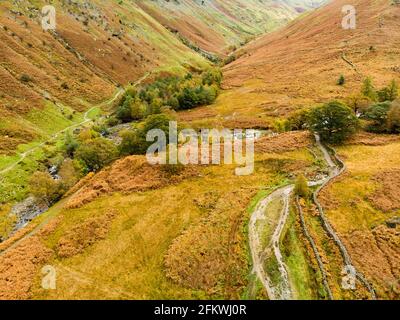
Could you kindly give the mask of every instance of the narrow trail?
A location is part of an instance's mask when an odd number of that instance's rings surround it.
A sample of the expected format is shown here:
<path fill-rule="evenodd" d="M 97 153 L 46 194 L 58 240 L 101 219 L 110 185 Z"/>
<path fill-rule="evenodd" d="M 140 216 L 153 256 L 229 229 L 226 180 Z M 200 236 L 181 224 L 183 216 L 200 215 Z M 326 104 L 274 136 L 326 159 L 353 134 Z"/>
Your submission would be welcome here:
<path fill-rule="evenodd" d="M 293 289 L 291 288 L 286 264 L 284 263 L 279 244 L 283 230 L 289 215 L 290 202 L 294 185 L 289 185 L 278 189 L 260 201 L 251 216 L 249 226 L 249 242 L 253 263 L 253 270 L 263 285 L 270 300 L 284 300 L 293 299 Z M 346 248 L 326 218 L 322 207 L 318 200 L 318 196 L 321 190 L 334 179 L 343 173 L 346 169 L 344 163 L 334 154 L 335 160 L 340 163 L 340 166 L 335 163 L 328 151 L 321 142 L 319 136 L 315 134 L 316 145 L 322 153 L 325 161 L 329 168 L 329 176 L 318 181 L 312 181 L 307 184 L 310 186 L 319 186 L 313 195 L 315 204 L 317 205 L 325 230 L 338 246 L 343 257 L 345 267 L 349 266 L 355 269 Z M 257 223 L 267 219 L 270 213 L 267 209 L 269 204 L 276 200 L 280 200 L 283 204 L 283 208 L 281 212 L 276 226 L 267 248 L 263 249 L 261 243 L 260 235 L 257 229 Z M 266 252 L 272 249 L 278 265 L 280 282 L 278 285 L 273 285 L 271 278 L 267 273 L 264 267 Z M 367 289 L 370 293 L 372 298 L 376 298 L 374 290 L 361 273 L 356 271 L 357 278 Z M 329 298 L 332 298 L 332 294 L 326 280 L 326 274 L 323 268 L 322 261 L 319 259 L 319 266 L 323 274 L 324 284 L 327 289 Z M 314 252 L 317 252 L 314 244 Z M 318 260 L 320 254 L 316 254 Z"/>
<path fill-rule="evenodd" d="M 274 253 L 277 260 L 279 272 L 280 272 L 282 281 L 279 290 L 280 295 L 282 300 L 287 300 L 292 299 L 293 295 L 291 291 L 289 277 L 287 267 L 283 261 L 283 257 L 280 250 L 279 244 L 282 232 L 285 226 L 288 217 L 290 212 L 289 210 L 290 206 L 290 196 L 293 190 L 293 186 L 289 186 L 283 190 L 281 197 L 283 201 L 283 206 L 278 224 L 275 230 L 271 240 Z"/>
<path fill-rule="evenodd" d="M 94 109 L 103 107 L 109 105 L 115 101 L 125 91 L 123 88 L 119 88 L 118 90 L 112 98 L 99 104 L 92 107 L 85 112 L 84 115 L 83 121 L 72 125 L 65 128 L 55 133 L 48 139 L 33 147 L 26 151 L 19 154 L 19 159 L 10 164 L 1 170 L 0 169 L 0 174 L 4 174 L 13 169 L 26 158 L 26 157 L 46 144 L 56 139 L 59 135 L 64 133 L 69 130 L 83 125 L 92 121 L 94 121 L 88 117 Z M 134 87 L 139 85 L 150 76 L 153 72 L 148 72 L 137 80 L 133 85 Z"/>
<path fill-rule="evenodd" d="M 292 185 L 278 189 L 262 200 L 259 203 L 256 207 L 250 219 L 249 226 L 249 242 L 253 263 L 254 271 L 266 290 L 269 298 L 272 300 L 291 299 L 291 294 L 286 265 L 283 261 L 279 246 L 279 239 L 287 218 L 289 212 L 288 208 L 289 198 L 293 189 Z M 257 229 L 257 221 L 267 220 L 266 210 L 273 200 L 283 198 L 284 204 L 277 226 L 271 238 L 269 246 L 264 250 L 262 248 L 261 239 Z M 283 280 L 282 285 L 278 288 L 273 285 L 271 280 L 264 268 L 264 258 L 271 246 L 272 248 L 277 260 L 280 273 Z"/>
<path fill-rule="evenodd" d="M 69 130 L 83 125 L 92 121 L 89 117 L 90 112 L 95 109 L 112 103 L 125 91 L 121 87 L 116 93 L 112 99 L 106 101 L 94 106 L 85 112 L 84 116 L 83 121 L 80 122 L 67 127 L 55 133 L 48 139 L 44 141 L 24 152 L 19 154 L 19 159 L 9 165 L 1 170 L 0 174 L 4 174 L 13 169 L 20 163 L 29 155 L 43 146 L 59 137 L 59 135 L 64 133 Z"/>
<path fill-rule="evenodd" d="M 7 252 L 12 249 L 17 247 L 20 243 L 29 238 L 33 236 L 38 232 L 51 221 L 54 215 L 55 214 L 49 216 L 29 232 L 20 238 L 16 240 L 8 247 L 1 251 L 0 252 L 0 256 L 4 255 Z M 91 108 L 85 113 L 83 122 L 79 124 L 80 125 L 92 121 L 89 117 L 89 113 L 95 108 L 101 107 L 110 104 L 116 100 L 125 90 L 121 87 L 118 92 L 114 96 L 113 98 Z M 133 86 L 138 86 L 152 74 L 152 72 L 148 72 L 134 83 Z M 73 127 L 78 126 L 74 124 L 72 127 L 66 128 L 56 134 L 60 134 Z M 12 165 L 14 167 L 24 159 L 20 159 L 18 162 Z M 46 142 L 41 143 L 43 146 Z M 40 146 L 36 146 L 37 149 Z M 7 171 L 13 169 L 7 169 Z M 3 173 L 1 170 L 0 174 Z"/>

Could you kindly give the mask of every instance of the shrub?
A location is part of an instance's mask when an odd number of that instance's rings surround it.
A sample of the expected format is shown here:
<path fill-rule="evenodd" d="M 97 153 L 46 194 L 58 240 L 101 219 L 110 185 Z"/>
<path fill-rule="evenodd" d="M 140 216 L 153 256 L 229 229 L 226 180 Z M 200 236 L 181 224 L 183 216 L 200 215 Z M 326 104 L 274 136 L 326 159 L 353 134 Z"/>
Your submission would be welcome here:
<path fill-rule="evenodd" d="M 147 148 L 147 144 L 145 136 L 140 132 L 139 131 L 135 132 L 131 130 L 125 130 L 121 132 L 120 133 L 120 137 L 122 138 L 122 142 L 119 146 L 119 152 L 121 156 L 124 156 L 138 154 L 143 154 L 145 153 Z"/>
<path fill-rule="evenodd" d="M 302 111 L 298 111 L 290 116 L 289 115 L 288 121 L 288 125 L 290 130 L 303 130 L 307 128 L 308 124 L 309 110 L 300 110 Z"/>
<path fill-rule="evenodd" d="M 388 113 L 387 118 L 387 126 L 390 133 L 400 133 L 400 101 L 396 101 L 396 102 L 392 104 Z"/>
<path fill-rule="evenodd" d="M 350 95 L 346 100 L 346 102 L 351 109 L 355 112 L 362 112 L 366 110 L 371 104 L 371 103 L 370 99 L 361 94 L 352 94 L 354 95 Z"/>
<path fill-rule="evenodd" d="M 166 135 L 168 139 L 169 127 L 169 123 L 171 120 L 171 118 L 164 114 L 158 114 L 156 115 L 152 115 L 148 117 L 144 123 L 142 131 L 143 131 L 143 133 L 147 134 L 147 132 L 154 129 L 158 129 L 163 130 Z"/>
<path fill-rule="evenodd" d="M 78 140 L 81 142 L 86 142 L 86 141 L 94 139 L 100 137 L 100 136 L 99 132 L 96 131 L 92 128 L 88 128 L 80 132 L 78 136 Z"/>
<path fill-rule="evenodd" d="M 223 77 L 221 71 L 218 69 L 212 69 L 207 71 L 202 74 L 202 84 L 205 85 L 210 85 L 216 84 L 219 86 L 221 85 L 222 79 Z"/>
<path fill-rule="evenodd" d="M 274 130 L 277 132 L 281 133 L 286 132 L 290 130 L 290 122 L 288 120 L 284 119 L 280 120 L 276 120 L 274 123 Z"/>
<path fill-rule="evenodd" d="M 131 119 L 135 121 L 142 120 L 144 117 L 146 110 L 146 106 L 139 98 L 135 98 L 132 104 L 131 105 L 130 112 Z"/>
<path fill-rule="evenodd" d="M 186 109 L 190 109 L 198 105 L 199 104 L 199 100 L 197 95 L 194 89 L 190 87 L 185 87 L 181 93 L 178 97 L 180 108 L 184 110 Z"/>
<path fill-rule="evenodd" d="M 214 85 L 210 86 L 205 86 L 200 88 L 202 88 L 202 92 L 201 104 L 212 104 L 216 99 L 218 95 L 218 87 L 217 87 Z"/>
<path fill-rule="evenodd" d="M 160 98 L 154 98 L 149 106 L 148 111 L 149 114 L 160 114 L 161 112 L 161 108 L 163 105 L 163 100 Z"/>
<path fill-rule="evenodd" d="M 32 79 L 29 75 L 25 74 L 22 74 L 20 78 L 21 81 L 25 83 L 31 82 L 32 80 Z"/>
<path fill-rule="evenodd" d="M 129 86 L 131 87 L 128 87 L 125 91 L 126 96 L 128 95 L 132 97 L 137 97 L 137 91 L 135 87 Z"/>
<path fill-rule="evenodd" d="M 363 118 L 369 120 L 370 122 L 367 127 L 367 130 L 373 132 L 383 132 L 387 131 L 387 120 L 388 114 L 390 107 L 390 103 L 388 102 L 382 102 L 384 103 L 379 103 L 371 106 L 366 110 L 363 116 Z"/>
<path fill-rule="evenodd" d="M 44 202 L 49 205 L 58 200 L 61 196 L 60 183 L 59 181 L 53 179 L 49 173 L 45 172 L 35 172 L 30 179 L 29 184 L 29 192 L 39 200 Z"/>
<path fill-rule="evenodd" d="M 363 84 L 361 92 L 364 97 L 366 97 L 372 101 L 377 101 L 377 94 L 374 86 L 373 85 L 371 78 L 367 77 L 363 82 Z"/>
<path fill-rule="evenodd" d="M 344 75 L 340 75 L 339 79 L 337 81 L 337 85 L 343 86 L 344 85 L 346 81 Z"/>
<path fill-rule="evenodd" d="M 176 96 L 172 96 L 172 97 L 168 99 L 167 103 L 168 107 L 169 105 L 172 109 L 177 110 L 181 107 L 180 106 L 179 101 L 177 97 Z"/>
<path fill-rule="evenodd" d="M 118 125 L 119 123 L 119 119 L 115 118 L 117 117 L 112 116 L 106 119 L 106 124 L 108 127 L 112 127 Z"/>
<path fill-rule="evenodd" d="M 232 54 L 228 56 L 223 62 L 224 65 L 227 65 L 235 61 L 237 58 L 235 54 Z"/>
<path fill-rule="evenodd" d="M 58 173 L 61 178 L 61 184 L 63 191 L 63 193 L 67 191 L 73 186 L 77 183 L 80 176 L 79 174 L 79 170 L 76 168 L 73 160 L 68 158 L 63 161 L 58 172 Z"/>
<path fill-rule="evenodd" d="M 65 139 L 63 148 L 68 157 L 73 157 L 74 154 L 79 145 L 78 141 L 69 133 L 67 133 Z"/>
<path fill-rule="evenodd" d="M 133 104 L 133 100 L 132 96 L 128 95 L 126 95 L 125 98 L 122 103 L 118 108 L 116 112 L 116 118 L 122 121 L 123 122 L 129 122 L 132 120 L 131 109 L 131 105 Z"/>
<path fill-rule="evenodd" d="M 390 101 L 394 101 L 397 98 L 398 94 L 398 86 L 395 80 L 392 80 L 389 86 L 386 87 L 378 91 L 378 98 L 380 102 Z"/>
<path fill-rule="evenodd" d="M 321 139 L 329 143 L 337 144 L 342 142 L 357 130 L 359 123 L 357 118 L 354 113 L 349 107 L 342 103 L 337 101 L 333 101 L 311 110 L 309 120 L 309 128 L 320 135 Z"/>
<path fill-rule="evenodd" d="M 310 194 L 310 189 L 309 189 L 307 181 L 304 175 L 299 175 L 296 179 L 294 190 L 295 195 L 296 195 L 303 198 L 308 198 Z"/>

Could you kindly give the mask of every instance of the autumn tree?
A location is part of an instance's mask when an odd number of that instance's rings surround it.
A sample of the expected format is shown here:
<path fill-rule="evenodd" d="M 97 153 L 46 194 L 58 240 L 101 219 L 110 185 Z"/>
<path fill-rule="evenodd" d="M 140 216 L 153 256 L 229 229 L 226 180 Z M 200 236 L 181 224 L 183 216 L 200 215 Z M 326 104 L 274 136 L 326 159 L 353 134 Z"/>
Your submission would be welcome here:
<path fill-rule="evenodd" d="M 40 171 L 34 173 L 31 177 L 29 181 L 29 189 L 30 193 L 38 199 L 49 205 L 55 201 L 58 200 L 61 195 L 60 188 L 60 181 L 54 180 L 50 174 L 46 172 L 38 172 Z"/>
<path fill-rule="evenodd" d="M 95 172 L 101 169 L 105 166 L 109 164 L 117 158 L 118 152 L 117 148 L 112 141 L 108 140 L 104 138 L 99 137 L 94 139 L 87 141 L 81 144 L 77 150 L 75 155 L 76 159 L 82 163 L 84 167 L 86 172 Z"/>
<path fill-rule="evenodd" d="M 361 91 L 362 95 L 368 98 L 372 101 L 377 101 L 377 95 L 376 90 L 372 82 L 372 79 L 369 77 L 363 81 L 363 83 Z"/>
<path fill-rule="evenodd" d="M 391 106 L 387 116 L 387 125 L 389 132 L 394 133 L 400 133 L 400 101 L 395 101 Z"/>
<path fill-rule="evenodd" d="M 295 195 L 296 195 L 303 198 L 308 198 L 310 194 L 310 189 L 309 189 L 307 181 L 305 177 L 301 173 L 296 179 L 294 190 Z"/>
<path fill-rule="evenodd" d="M 394 101 L 398 96 L 398 86 L 395 80 L 392 80 L 390 84 L 386 87 L 378 91 L 378 95 L 379 101 L 383 102 L 388 101 Z"/>
<path fill-rule="evenodd" d="M 326 142 L 335 144 L 342 143 L 347 138 L 357 131 L 359 124 L 359 122 L 353 111 L 346 105 L 337 101 L 333 101 L 331 102 L 315 108 L 310 111 L 308 120 L 310 129 L 320 135 L 321 139 Z"/>

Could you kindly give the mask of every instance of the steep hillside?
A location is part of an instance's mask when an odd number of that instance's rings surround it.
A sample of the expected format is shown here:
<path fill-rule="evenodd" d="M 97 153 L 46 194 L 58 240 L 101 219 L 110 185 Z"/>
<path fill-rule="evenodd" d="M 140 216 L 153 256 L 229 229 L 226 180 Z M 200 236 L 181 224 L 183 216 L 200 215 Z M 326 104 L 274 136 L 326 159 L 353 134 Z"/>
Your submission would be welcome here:
<path fill-rule="evenodd" d="M 149 81 L 158 74 L 181 73 L 188 70 L 194 71 L 206 68 L 220 55 L 246 42 L 249 38 L 282 25 L 302 11 L 277 1 L 168 1 L 83 1 L 61 0 L 52 2 L 56 10 L 56 31 L 44 32 L 41 27 L 41 8 L 48 2 L 40 0 L 32 2 L 6 0 L 0 4 L 0 97 L 0 172 L 6 198 L 19 198 L 24 183 L 46 152 L 41 149 L 49 142 L 56 144 L 67 128 L 74 129 L 85 124 L 98 115 L 105 106 L 111 106 L 121 95 L 121 89 L 116 86 Z M 0 202 L 6 199 L 0 194 Z"/>
<path fill-rule="evenodd" d="M 284 25 L 305 9 L 309 8 L 308 1 L 285 2 L 275 1 L 213 1 L 84 1 L 60 0 L 52 2 L 56 9 L 56 31 L 44 32 L 41 28 L 41 8 L 48 2 L 40 0 L 32 2 L 7 0 L 0 3 L 0 37 L 2 44 L 0 51 L 0 139 L 1 143 L 0 154 L 12 154 L 18 145 L 39 138 L 60 128 L 80 122 L 74 111 L 83 111 L 111 96 L 117 85 L 126 85 L 139 79 L 150 72 L 179 72 L 185 69 L 203 69 L 210 63 L 207 59 L 215 59 L 214 55 L 221 55 L 257 35 Z M 48 130 L 37 120 L 38 116 L 48 122 L 55 123 L 55 128 Z"/>
<path fill-rule="evenodd" d="M 344 30 L 341 25 L 343 16 L 342 7 L 349 2 L 337 0 L 293 22 L 282 30 L 265 36 L 258 41 L 250 44 L 238 53 L 242 57 L 225 67 L 225 88 L 246 87 L 248 92 L 264 96 L 259 102 L 257 110 L 259 115 L 270 115 L 274 116 L 285 115 L 299 107 L 306 106 L 316 102 L 322 102 L 332 98 L 342 98 L 359 91 L 364 78 L 370 75 L 377 86 L 384 86 L 392 79 L 400 79 L 400 66 L 398 58 L 400 51 L 400 6 L 389 0 L 370 1 L 360 0 L 352 1 L 357 13 L 357 26 L 355 30 Z M 335 84 L 341 73 L 345 76 L 346 83 L 343 87 Z M 249 100 L 239 89 L 235 89 L 238 99 Z"/>
<path fill-rule="evenodd" d="M 3 122 L 10 118 L 23 116 L 27 123 L 21 125 L 21 129 L 31 128 L 34 132 L 40 129 L 37 123 L 29 127 L 29 114 L 35 109 L 42 109 L 56 101 L 79 111 L 87 109 L 89 104 L 97 103 L 111 96 L 117 84 L 126 84 L 143 76 L 146 72 L 167 69 L 172 70 L 177 67 L 200 68 L 207 65 L 206 60 L 188 48 L 155 20 L 133 3 L 119 4 L 113 1 L 107 2 L 100 1 L 96 2 L 59 1 L 55 3 L 57 15 L 57 29 L 53 32 L 44 32 L 40 25 L 40 8 L 46 3 L 39 1 L 28 5 L 23 1 L 7 1 L 1 3 L 0 33 L 2 45 L 0 49 L 1 60 L 0 83 L 1 88 L 0 113 Z M 2 123 L 3 130 L 7 136 L 7 124 Z"/>
<path fill-rule="evenodd" d="M 100 121 L 86 131 L 77 132 L 65 149 L 57 149 L 59 140 L 40 144 L 33 149 L 20 148 L 19 155 L 0 158 L 0 165 L 10 168 L 1 180 L 0 229 L 5 235 L 0 245 L 0 299 L 273 299 L 280 289 L 287 299 L 399 299 L 400 254 L 399 233 L 399 136 L 361 132 L 341 146 L 326 147 L 308 131 L 295 131 L 278 134 L 265 130 L 255 144 L 254 174 L 242 177 L 235 174 L 235 165 L 150 165 L 136 148 L 149 115 L 133 119 L 131 105 L 127 104 L 130 120 L 101 128 Z M 7 2 L 0 20 L 3 48 L 1 67 L 2 110 L 0 126 L 5 139 L 15 145 L 78 123 L 90 126 L 92 113 L 100 112 L 101 102 L 112 96 L 117 99 L 122 90 L 115 93 L 116 85 L 145 80 L 151 73 L 194 71 L 211 65 L 209 54 L 223 55 L 252 36 L 278 26 L 322 2 L 309 0 L 258 1 L 249 0 L 89 1 L 57 1 L 59 28 L 56 33 L 43 33 L 35 22 L 38 17 L 23 1 Z M 296 110 L 336 98 L 345 98 L 360 91 L 361 81 L 369 75 L 379 87 L 400 76 L 400 6 L 389 0 L 354 0 L 358 20 L 356 30 L 342 30 L 341 25 L 345 0 L 334 0 L 324 7 L 302 15 L 286 27 L 257 39 L 233 52 L 234 61 L 224 67 L 223 91 L 217 96 L 219 81 L 211 104 L 194 109 L 158 110 L 152 120 L 164 127 L 167 114 L 194 128 L 213 127 L 279 129 L 280 121 Z M 49 176 L 37 198 L 51 205 L 16 232 L 10 202 L 24 199 L 28 193 L 25 183 L 33 171 L 47 172 L 59 163 L 69 175 L 59 179 Z M 42 286 L 42 266 L 50 266 L 57 274 L 57 290 L 48 290 Z M 82 168 L 85 158 L 79 158 L 79 144 L 90 157 L 108 156 L 103 165 Z M 117 149 L 111 132 L 100 137 L 106 130 L 122 128 L 129 150 Z M 356 287 L 350 290 L 343 285 L 345 267 L 357 267 Z M 197 84 L 194 73 L 181 78 L 202 88 L 204 77 Z M 170 91 L 183 91 L 195 98 L 196 89 L 183 86 Z M 303 189 L 303 199 L 295 201 L 293 189 Z M 59 194 L 54 193 L 69 177 L 72 182 Z M 336 83 L 341 73 L 346 80 L 343 86 Z M 162 92 L 161 86 L 144 94 Z M 134 94 L 130 98 L 143 102 Z M 151 103 L 159 97 L 154 94 Z"/>
<path fill-rule="evenodd" d="M 296 17 L 300 13 L 313 7 L 308 1 L 287 1 L 265 0 L 261 1 L 255 0 L 190 0 L 172 1 L 159 0 L 155 1 L 139 1 L 140 7 L 174 32 L 186 38 L 204 50 L 221 54 L 226 54 L 231 49 L 259 34 L 271 31 L 285 24 Z M 319 5 L 325 1 L 314 1 L 314 5 Z"/>
<path fill-rule="evenodd" d="M 247 235 L 246 229 L 248 216 L 256 202 L 269 189 L 286 182 L 288 175 L 277 170 L 278 166 L 289 172 L 312 171 L 316 169 L 311 155 L 305 147 L 311 143 L 309 135 L 299 132 L 261 141 L 256 150 L 262 151 L 257 154 L 256 175 L 238 177 L 234 173 L 234 166 L 191 166 L 178 173 L 169 173 L 162 167 L 149 165 L 144 156 L 133 156 L 122 159 L 95 175 L 90 175 L 70 191 L 71 196 L 61 201 L 11 238 L 0 244 L 0 299 L 150 299 L 193 299 L 215 298 L 238 299 L 244 295 L 247 290 L 249 267 L 246 241 Z M 53 265 L 57 271 L 57 290 L 44 290 L 40 285 L 39 272 L 43 264 Z M 266 151 L 272 145 L 279 146 L 279 152 Z M 316 298 L 319 293 L 313 292 L 311 297 Z M 314 271 L 308 270 L 310 279 Z"/>

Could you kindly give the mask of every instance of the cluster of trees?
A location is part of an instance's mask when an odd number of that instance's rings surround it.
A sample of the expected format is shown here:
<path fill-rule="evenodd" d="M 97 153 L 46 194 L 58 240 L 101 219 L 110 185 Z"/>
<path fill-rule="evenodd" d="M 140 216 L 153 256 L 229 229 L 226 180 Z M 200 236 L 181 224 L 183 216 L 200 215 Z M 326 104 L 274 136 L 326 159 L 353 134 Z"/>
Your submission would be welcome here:
<path fill-rule="evenodd" d="M 391 133 L 396 134 L 400 133 L 400 101 L 396 101 L 392 102 L 387 101 L 374 104 L 368 107 L 362 115 L 362 119 L 365 119 L 367 123 L 366 127 L 367 131 L 378 133 Z"/>
<path fill-rule="evenodd" d="M 67 134 L 63 145 L 64 155 L 69 160 L 70 168 L 66 172 L 74 172 L 73 176 L 80 177 L 90 172 L 97 172 L 117 159 L 123 156 L 145 154 L 152 142 L 146 141 L 146 136 L 149 131 L 153 129 L 162 129 L 166 134 L 168 144 L 169 123 L 173 118 L 163 113 L 150 115 L 141 123 L 134 128 L 122 130 L 119 134 L 122 139 L 121 143 L 117 146 L 113 141 L 102 136 L 101 132 L 103 132 L 102 126 L 95 126 L 90 129 L 85 130 L 75 137 Z M 63 168 L 61 165 L 60 173 L 63 179 L 66 174 L 62 172 Z"/>
<path fill-rule="evenodd" d="M 67 133 L 63 148 L 67 157 L 74 160 L 75 166 L 83 175 L 89 172 L 96 172 L 98 171 L 119 157 L 119 152 L 117 146 L 110 140 L 101 136 L 102 128 L 98 126 L 82 131 L 76 138 Z"/>
<path fill-rule="evenodd" d="M 184 110 L 212 103 L 216 99 L 222 80 L 222 73 L 217 69 L 210 69 L 198 75 L 188 74 L 184 77 L 173 77 L 161 78 L 139 90 L 129 88 L 118 106 L 114 116 L 74 135 L 67 133 L 61 149 L 57 151 L 56 160 L 52 160 L 59 169 L 59 179 L 55 179 L 49 172 L 39 171 L 32 176 L 30 183 L 30 190 L 32 194 L 49 205 L 60 199 L 66 191 L 70 188 L 84 175 L 90 172 L 97 172 L 121 156 L 136 154 L 144 154 L 152 142 L 146 142 L 147 132 L 153 129 L 162 129 L 168 138 L 170 116 L 162 112 L 164 107 L 175 110 Z M 120 123 L 129 123 L 127 122 L 139 121 L 135 128 L 125 130 L 119 133 L 122 141 L 118 146 L 111 140 L 106 138 L 110 131 L 110 127 Z"/>
<path fill-rule="evenodd" d="M 119 157 L 119 149 L 112 141 L 101 136 L 99 132 L 92 128 L 82 131 L 79 135 L 75 136 L 68 133 L 61 148 L 53 158 L 49 159 L 49 163 L 58 168 L 57 179 L 46 171 L 38 171 L 33 174 L 29 182 L 29 187 L 30 193 L 47 205 L 50 205 L 58 200 L 74 185 L 78 182 L 81 177 L 90 172 L 96 172 Z"/>
<path fill-rule="evenodd" d="M 119 152 L 121 156 L 133 155 L 136 154 L 145 154 L 148 148 L 153 142 L 147 142 L 146 139 L 147 132 L 153 129 L 159 129 L 165 132 L 167 139 L 168 144 L 169 123 L 172 119 L 165 114 L 158 114 L 148 116 L 142 125 L 135 129 L 129 130 L 125 130 L 120 133 L 122 140 L 121 144 L 119 146 Z"/>
<path fill-rule="evenodd" d="M 74 163 L 72 159 L 68 158 L 60 163 L 60 168 L 58 174 L 60 179 L 55 179 L 47 172 L 38 171 L 33 174 L 30 179 L 29 184 L 29 189 L 30 193 L 40 200 L 45 204 L 49 206 L 60 199 L 72 186 L 76 184 L 78 180 L 81 176 L 79 171 Z"/>
<path fill-rule="evenodd" d="M 276 129 L 280 131 L 309 129 L 318 133 L 323 141 L 330 143 L 337 144 L 342 142 L 362 127 L 368 131 L 379 133 L 400 133 L 400 100 L 398 100 L 398 93 L 399 89 L 395 80 L 392 80 L 389 85 L 379 90 L 375 89 L 371 78 L 366 78 L 363 83 L 360 93 L 349 97 L 346 102 L 334 101 L 306 110 L 302 110 L 294 114 L 285 120 L 278 120 L 275 124 Z"/>
<path fill-rule="evenodd" d="M 202 105 L 210 104 L 214 102 L 218 94 L 222 79 L 222 73 L 217 69 L 211 69 L 199 75 L 195 76 L 189 72 L 185 77 L 171 77 L 161 78 L 143 88 L 139 91 L 132 89 L 128 90 L 125 95 L 115 114 L 116 118 L 122 122 L 129 122 L 141 120 L 152 114 L 160 114 L 165 106 L 175 110 L 187 110 Z"/>
<path fill-rule="evenodd" d="M 379 90 L 376 90 L 370 78 L 368 78 L 363 82 L 362 92 L 363 96 L 369 98 L 370 103 L 360 109 L 361 119 L 366 120 L 366 130 L 371 132 L 380 133 L 400 133 L 400 101 L 397 100 L 399 87 L 395 80 L 392 80 L 389 85 Z"/>
<path fill-rule="evenodd" d="M 281 121 L 277 122 L 277 126 L 283 131 L 296 130 L 303 130 L 308 129 L 319 134 L 322 141 L 334 144 L 340 144 L 358 130 L 360 123 L 353 109 L 343 102 L 337 101 L 332 101 L 325 104 L 308 109 L 298 111 L 297 113 L 293 114 L 285 121 Z"/>
<path fill-rule="evenodd" d="M 368 77 L 364 80 L 363 85 L 361 90 L 361 94 L 372 102 L 377 102 L 394 101 L 398 96 L 398 92 L 399 88 L 398 85 L 395 80 L 392 80 L 390 84 L 387 86 L 379 90 L 377 90 L 373 84 L 372 79 Z"/>

